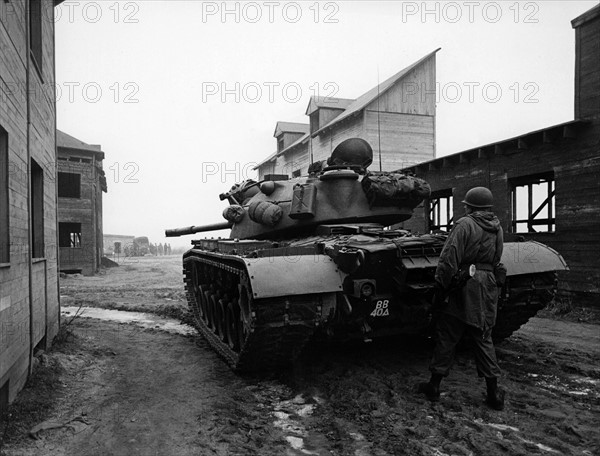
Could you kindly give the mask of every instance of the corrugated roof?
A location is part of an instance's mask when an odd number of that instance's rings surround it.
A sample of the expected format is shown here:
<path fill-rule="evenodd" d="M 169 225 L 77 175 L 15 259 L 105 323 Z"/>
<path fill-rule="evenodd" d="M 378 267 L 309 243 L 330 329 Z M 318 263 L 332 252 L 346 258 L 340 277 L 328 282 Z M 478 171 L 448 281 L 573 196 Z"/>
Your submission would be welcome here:
<path fill-rule="evenodd" d="M 309 115 L 316 110 L 320 108 L 341 109 L 345 110 L 349 106 L 355 101 L 355 99 L 337 98 L 333 97 L 319 96 L 311 96 L 310 100 L 305 113 L 307 115 Z"/>
<path fill-rule="evenodd" d="M 91 145 L 84 142 L 57 129 L 56 134 L 56 138 L 57 146 L 63 148 L 74 149 L 76 150 L 93 152 L 97 154 L 100 154 L 103 159 L 104 157 L 104 153 L 101 149 L 101 145 Z"/>
<path fill-rule="evenodd" d="M 315 135 L 326 129 L 328 129 L 342 120 L 351 116 L 361 111 L 379 96 L 383 95 L 386 92 L 396 83 L 415 68 L 428 59 L 435 55 L 441 48 L 438 48 L 422 58 L 394 75 L 365 93 L 352 102 L 345 111 L 315 132 L 312 134 Z"/>
<path fill-rule="evenodd" d="M 308 124 L 282 121 L 278 121 L 274 133 L 274 137 L 278 136 L 282 133 L 288 132 L 295 133 L 302 133 L 304 134 L 309 132 L 310 127 Z"/>

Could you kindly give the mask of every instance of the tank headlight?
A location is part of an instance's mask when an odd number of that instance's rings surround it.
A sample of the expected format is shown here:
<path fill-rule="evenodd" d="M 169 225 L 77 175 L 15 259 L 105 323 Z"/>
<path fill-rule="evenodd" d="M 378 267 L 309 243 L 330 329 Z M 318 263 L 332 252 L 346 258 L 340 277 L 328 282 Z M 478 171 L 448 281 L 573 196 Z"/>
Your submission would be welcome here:
<path fill-rule="evenodd" d="M 361 286 L 360 290 L 361 296 L 365 297 L 369 297 L 373 295 L 374 291 L 374 289 L 373 284 L 369 283 L 365 283 Z"/>

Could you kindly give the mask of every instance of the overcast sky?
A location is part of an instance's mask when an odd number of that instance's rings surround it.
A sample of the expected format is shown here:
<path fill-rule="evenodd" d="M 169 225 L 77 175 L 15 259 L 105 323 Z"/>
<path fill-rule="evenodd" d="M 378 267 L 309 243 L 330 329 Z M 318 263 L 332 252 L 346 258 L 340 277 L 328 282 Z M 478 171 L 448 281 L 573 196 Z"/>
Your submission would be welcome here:
<path fill-rule="evenodd" d="M 438 95 L 436 129 L 438 157 L 573 119 L 574 32 L 569 21 L 594 6 L 598 1 L 468 2 L 218 2 L 149 0 L 130 2 L 65 2 L 56 9 L 56 55 L 58 98 L 58 128 L 87 143 L 103 145 L 109 193 L 104 195 L 104 233 L 146 235 L 153 241 L 187 246 L 191 237 L 164 239 L 164 228 L 219 222 L 224 204 L 217 197 L 237 181 L 255 176 L 251 168 L 277 148 L 273 133 L 277 121 L 309 122 L 304 114 L 311 94 L 355 98 L 438 47 L 437 62 Z"/>

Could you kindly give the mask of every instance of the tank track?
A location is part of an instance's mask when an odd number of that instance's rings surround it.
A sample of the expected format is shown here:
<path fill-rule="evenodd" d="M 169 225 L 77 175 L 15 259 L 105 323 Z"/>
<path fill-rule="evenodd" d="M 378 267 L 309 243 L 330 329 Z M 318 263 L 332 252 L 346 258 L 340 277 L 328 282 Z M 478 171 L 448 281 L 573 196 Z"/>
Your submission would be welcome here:
<path fill-rule="evenodd" d="M 184 280 L 187 300 L 198 330 L 212 347 L 237 372 L 278 369 L 290 365 L 314 333 L 321 319 L 322 297 L 318 294 L 310 294 L 260 299 L 253 299 L 247 270 L 242 257 L 196 250 L 192 250 L 184 257 L 183 266 Z"/>
<path fill-rule="evenodd" d="M 536 315 L 538 311 L 544 308 L 553 298 L 556 292 L 556 274 L 552 272 L 510 277 L 506 287 L 509 293 L 504 299 L 499 299 L 500 306 L 498 312 L 497 320 L 492 335 L 494 342 L 499 342 L 509 337 L 530 319 Z"/>

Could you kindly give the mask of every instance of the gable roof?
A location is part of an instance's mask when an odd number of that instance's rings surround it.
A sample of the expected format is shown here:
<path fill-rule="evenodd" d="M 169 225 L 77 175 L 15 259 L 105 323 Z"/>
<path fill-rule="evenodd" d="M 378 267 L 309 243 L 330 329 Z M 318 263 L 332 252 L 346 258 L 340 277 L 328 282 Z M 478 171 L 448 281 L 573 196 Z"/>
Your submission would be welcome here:
<path fill-rule="evenodd" d="M 600 3 L 585 12 L 571 21 L 572 27 L 575 28 L 579 27 L 585 23 L 590 21 L 600 16 Z"/>
<path fill-rule="evenodd" d="M 323 96 L 311 96 L 310 100 L 305 113 L 307 115 L 309 115 L 315 111 L 320 108 L 338 109 L 345 110 L 351 104 L 356 100 L 353 99 L 339 98 Z"/>
<path fill-rule="evenodd" d="M 258 169 L 258 168 L 267 163 L 276 159 L 277 155 L 278 155 L 277 152 L 274 152 L 261 161 L 251 169 L 255 170 Z"/>
<path fill-rule="evenodd" d="M 273 136 L 276 137 L 283 133 L 289 132 L 294 133 L 300 133 L 304 134 L 309 132 L 310 127 L 308 124 L 298 123 L 292 122 L 278 121 Z"/>
<path fill-rule="evenodd" d="M 101 149 L 101 145 L 91 145 L 84 142 L 57 129 L 56 132 L 56 139 L 57 147 L 77 150 L 82 151 L 92 152 L 98 154 L 103 160 L 104 156 L 104 153 Z"/>
<path fill-rule="evenodd" d="M 441 48 L 438 48 L 430 53 L 376 86 L 365 93 L 352 102 L 346 109 L 345 111 L 325 125 L 313 133 L 314 136 L 333 126 L 339 122 L 353 115 L 358 113 L 368 106 L 374 100 L 385 93 L 400 80 L 414 69 L 427 60 L 435 55 Z"/>
<path fill-rule="evenodd" d="M 310 135 L 309 133 L 306 133 L 284 149 L 278 152 L 277 151 L 277 156 L 283 155 L 284 154 L 293 148 L 302 143 L 305 143 L 308 139 Z"/>

